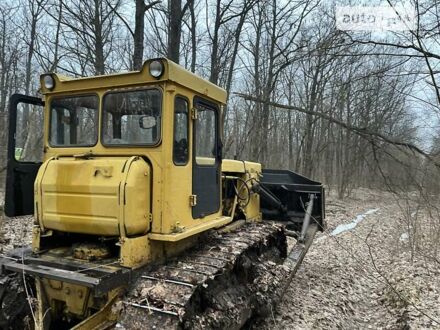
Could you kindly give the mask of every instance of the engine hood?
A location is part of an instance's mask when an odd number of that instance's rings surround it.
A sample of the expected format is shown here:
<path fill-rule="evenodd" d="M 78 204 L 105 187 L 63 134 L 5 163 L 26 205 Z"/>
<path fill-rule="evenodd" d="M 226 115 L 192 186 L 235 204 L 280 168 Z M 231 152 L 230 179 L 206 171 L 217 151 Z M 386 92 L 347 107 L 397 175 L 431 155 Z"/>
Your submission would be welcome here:
<path fill-rule="evenodd" d="M 95 157 L 91 158 L 69 157 L 52 158 L 46 161 L 40 168 L 35 184 L 35 212 L 36 218 L 43 230 L 49 229 L 67 232 L 107 236 L 132 236 L 144 234 L 149 231 L 151 218 L 151 169 L 147 162 L 141 158 L 136 157 Z"/>

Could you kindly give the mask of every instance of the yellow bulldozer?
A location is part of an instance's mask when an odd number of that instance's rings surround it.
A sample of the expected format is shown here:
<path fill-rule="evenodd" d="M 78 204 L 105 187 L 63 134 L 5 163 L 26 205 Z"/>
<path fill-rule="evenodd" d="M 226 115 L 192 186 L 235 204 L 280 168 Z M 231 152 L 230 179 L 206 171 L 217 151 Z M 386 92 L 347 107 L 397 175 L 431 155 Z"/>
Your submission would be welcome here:
<path fill-rule="evenodd" d="M 32 246 L 11 251 L 0 259 L 0 329 L 6 329 L 203 329 L 215 328 L 239 329 L 265 314 L 279 300 L 305 255 L 316 233 L 324 228 L 324 191 L 321 184 L 288 170 L 263 169 L 260 163 L 222 158 L 222 110 L 227 98 L 226 91 L 164 58 L 147 60 L 140 71 L 82 78 L 72 78 L 53 73 L 41 74 L 41 98 L 17 94 L 11 96 L 9 107 L 9 131 L 5 213 L 9 217 L 33 215 Z"/>

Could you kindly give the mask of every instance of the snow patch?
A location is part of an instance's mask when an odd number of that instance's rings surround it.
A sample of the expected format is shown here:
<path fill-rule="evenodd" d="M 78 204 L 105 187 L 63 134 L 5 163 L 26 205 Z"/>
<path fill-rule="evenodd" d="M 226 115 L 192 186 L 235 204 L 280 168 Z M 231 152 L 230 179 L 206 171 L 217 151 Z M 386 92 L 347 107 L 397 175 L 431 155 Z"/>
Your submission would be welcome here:
<path fill-rule="evenodd" d="M 409 238 L 409 234 L 407 232 L 403 232 L 405 233 L 402 233 L 399 239 L 400 242 L 407 242 Z"/>
<path fill-rule="evenodd" d="M 366 216 L 375 213 L 380 209 L 378 208 L 375 209 L 370 209 L 365 212 L 365 213 L 358 215 L 357 216 L 352 222 L 344 224 L 339 225 L 331 232 L 330 236 L 335 236 L 347 231 L 354 229 L 360 222 L 364 220 Z"/>

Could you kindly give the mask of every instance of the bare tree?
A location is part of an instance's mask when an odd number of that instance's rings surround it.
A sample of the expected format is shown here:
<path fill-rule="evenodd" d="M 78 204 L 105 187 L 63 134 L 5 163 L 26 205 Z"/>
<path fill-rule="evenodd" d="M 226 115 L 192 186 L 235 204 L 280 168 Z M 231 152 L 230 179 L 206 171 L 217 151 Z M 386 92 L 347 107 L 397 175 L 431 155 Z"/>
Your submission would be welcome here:
<path fill-rule="evenodd" d="M 304 46 L 297 44 L 303 21 L 312 10 L 316 4 L 310 1 L 303 1 L 291 2 L 281 5 L 275 0 L 270 3 L 260 4 L 256 5 L 258 9 L 253 11 L 253 23 L 256 33 L 249 41 L 249 46 L 246 46 L 253 60 L 253 71 L 251 74 L 255 83 L 255 94 L 268 101 L 271 99 L 279 77 L 282 71 L 296 60 L 300 50 Z M 251 154 L 251 158 L 265 162 L 268 157 L 268 146 L 266 138 L 269 130 L 270 107 L 267 102 L 260 105 L 256 105 L 256 110 L 257 122 L 254 128 L 254 139 L 259 142 L 255 145 Z"/>
<path fill-rule="evenodd" d="M 135 28 L 133 34 L 134 43 L 133 64 L 133 69 L 140 69 L 142 65 L 143 61 L 144 47 L 144 40 L 145 18 L 145 12 L 161 1 L 155 1 L 147 4 L 142 0 L 136 0 L 135 24 Z"/>
<path fill-rule="evenodd" d="M 62 47 L 66 49 L 72 54 L 71 59 L 79 65 L 81 74 L 86 74 L 90 65 L 94 74 L 104 74 L 106 71 L 106 60 L 110 53 L 114 35 L 114 23 L 116 15 L 116 11 L 121 4 L 121 0 L 114 0 L 110 5 L 106 2 L 98 0 L 75 0 L 68 3 L 64 2 L 62 8 L 64 12 L 61 17 L 61 21 L 63 28 L 63 43 Z"/>
<path fill-rule="evenodd" d="M 7 106 L 7 101 L 8 97 L 17 87 L 17 82 L 23 80 L 23 74 L 18 70 L 20 57 L 25 54 L 23 47 L 22 40 L 15 32 L 14 21 L 16 16 L 20 8 L 11 8 L 0 4 L 0 147 L 3 151 L 0 155 L 0 187 L 2 187 L 4 182 L 4 177 L 3 173 L 6 168 L 6 154 L 7 132 L 8 117 Z"/>

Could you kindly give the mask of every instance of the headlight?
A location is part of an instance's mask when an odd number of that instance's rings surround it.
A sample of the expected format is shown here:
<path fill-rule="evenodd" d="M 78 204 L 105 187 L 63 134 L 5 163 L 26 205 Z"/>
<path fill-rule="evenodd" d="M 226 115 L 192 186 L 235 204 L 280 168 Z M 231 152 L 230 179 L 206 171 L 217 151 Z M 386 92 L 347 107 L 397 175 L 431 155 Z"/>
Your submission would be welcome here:
<path fill-rule="evenodd" d="M 54 78 L 50 75 L 48 74 L 43 76 L 43 83 L 45 88 L 49 90 L 52 90 L 54 88 L 55 84 Z"/>
<path fill-rule="evenodd" d="M 162 62 L 158 60 L 155 60 L 150 63 L 149 68 L 150 75 L 154 77 L 154 78 L 158 78 L 162 75 L 164 71 L 164 67 Z"/>

